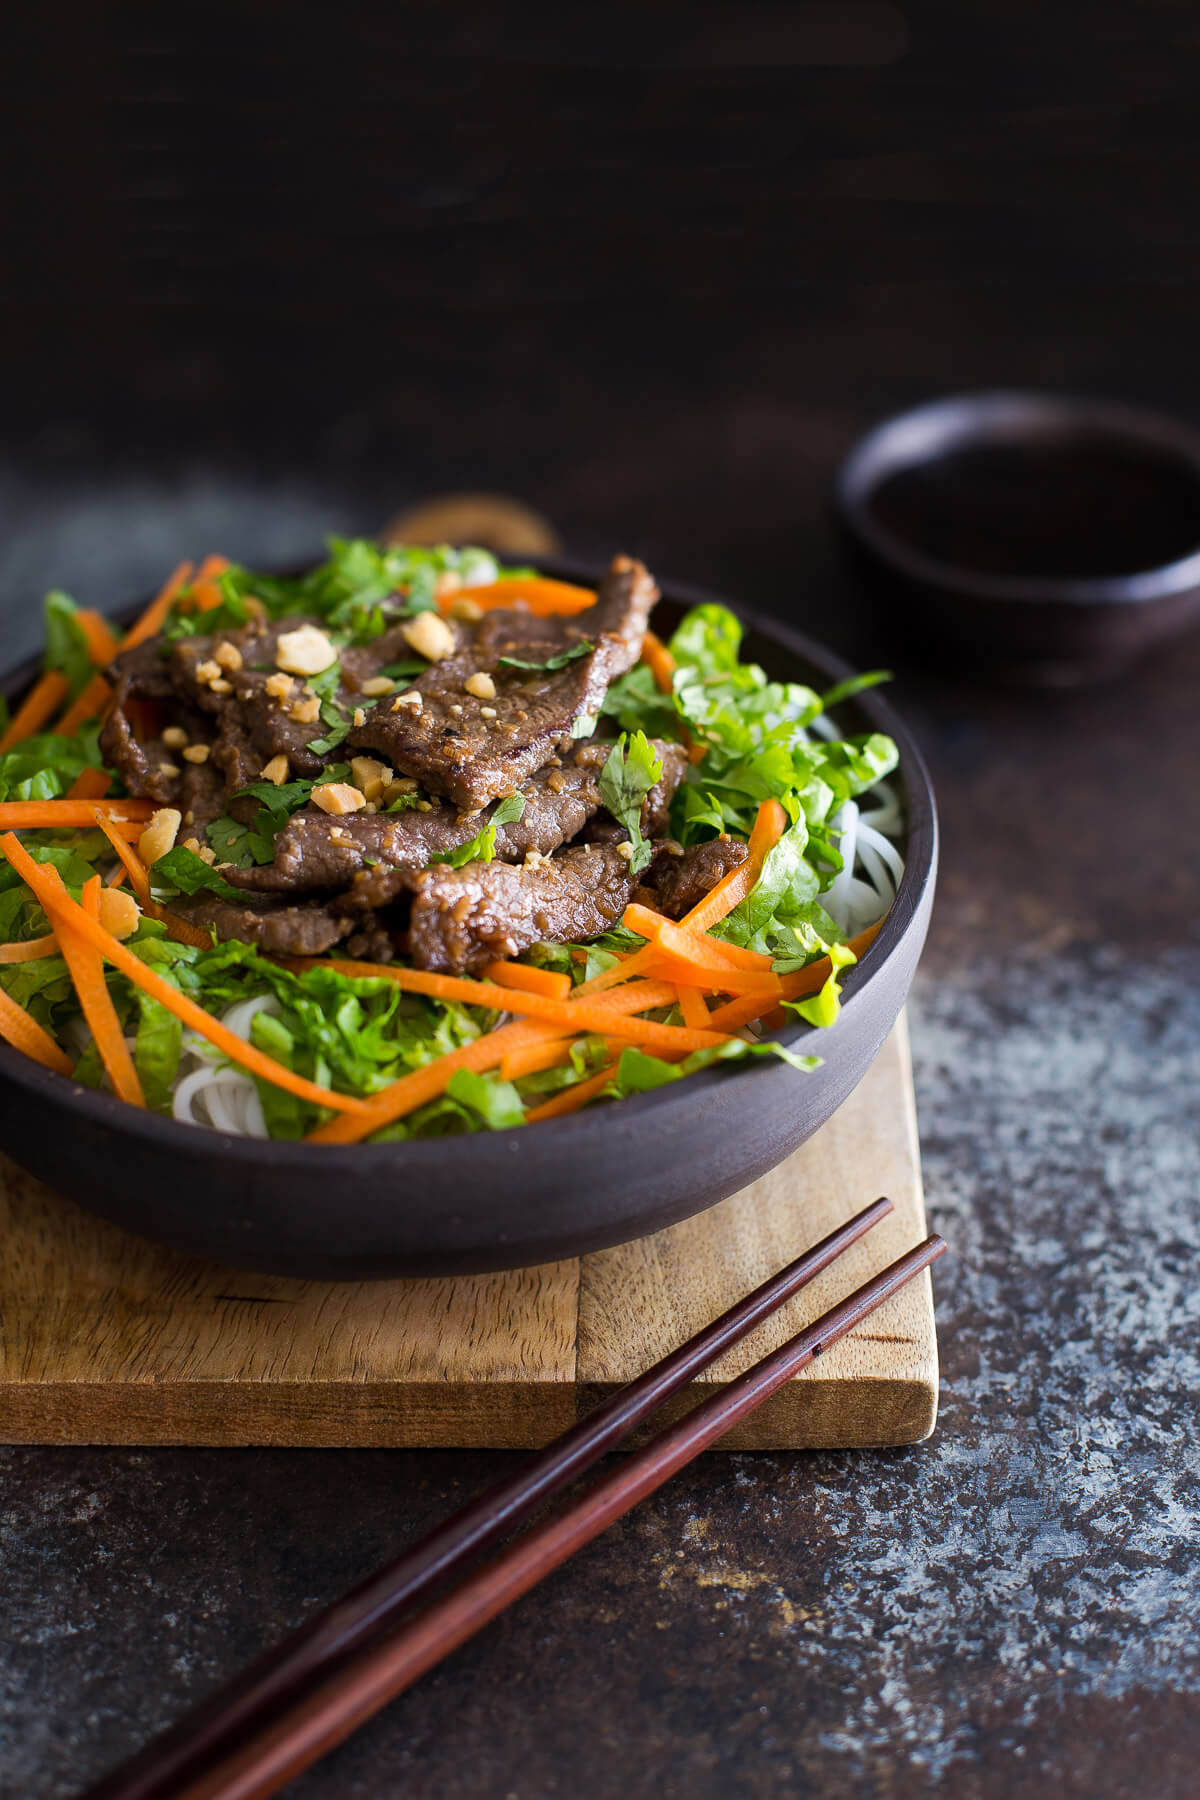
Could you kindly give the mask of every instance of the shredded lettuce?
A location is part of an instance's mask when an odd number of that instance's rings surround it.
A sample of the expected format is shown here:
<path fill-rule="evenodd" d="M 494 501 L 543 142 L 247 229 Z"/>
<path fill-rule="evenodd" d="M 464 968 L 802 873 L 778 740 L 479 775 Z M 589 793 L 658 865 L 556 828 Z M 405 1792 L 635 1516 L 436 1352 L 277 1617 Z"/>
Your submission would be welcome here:
<path fill-rule="evenodd" d="M 494 859 L 497 827 L 521 820 L 525 805 L 525 794 L 517 792 L 499 802 L 488 821 L 478 834 L 459 847 L 433 856 L 431 861 L 457 868 L 475 861 L 489 862 Z"/>
<path fill-rule="evenodd" d="M 613 816 L 627 831 L 634 851 L 629 865 L 633 873 L 640 873 L 650 862 L 653 851 L 641 832 L 642 804 L 662 775 L 662 762 L 643 731 L 622 734 L 608 756 L 598 784 L 601 801 Z"/>

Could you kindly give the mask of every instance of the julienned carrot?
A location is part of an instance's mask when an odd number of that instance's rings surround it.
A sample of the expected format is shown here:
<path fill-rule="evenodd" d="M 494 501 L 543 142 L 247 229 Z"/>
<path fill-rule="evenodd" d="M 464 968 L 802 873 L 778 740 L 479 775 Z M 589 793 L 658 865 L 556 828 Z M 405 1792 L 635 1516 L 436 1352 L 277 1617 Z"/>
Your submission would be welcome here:
<path fill-rule="evenodd" d="M 509 961 L 493 961 L 483 973 L 497 985 L 563 1000 L 570 994 L 572 985 L 570 976 L 565 973 Z"/>
<path fill-rule="evenodd" d="M 111 776 L 103 769 L 90 766 L 82 770 L 69 789 L 66 797 L 70 799 L 98 799 L 104 796 L 111 785 Z"/>
<path fill-rule="evenodd" d="M 115 1094 L 129 1104 L 144 1108 L 145 1098 L 104 979 L 103 959 L 97 950 L 79 936 L 66 919 L 57 922 L 56 933 L 85 1019 L 89 1027 Z M 82 912 L 98 924 L 100 877 L 92 876 L 84 885 Z M 44 871 L 46 878 L 66 898 L 66 893 L 57 870 L 49 865 Z"/>
<path fill-rule="evenodd" d="M 710 1011 L 698 987 L 683 984 L 679 984 L 678 991 L 680 1010 L 685 1024 L 694 1029 L 708 1029 L 711 1016 Z"/>
<path fill-rule="evenodd" d="M 0 945 L 0 964 L 16 964 L 44 958 L 59 953 L 58 939 L 51 933 L 23 942 Z"/>
<path fill-rule="evenodd" d="M 654 632 L 648 631 L 643 634 L 641 649 L 641 659 L 650 670 L 656 686 L 665 695 L 673 694 L 673 677 L 677 664 L 672 654 Z"/>
<path fill-rule="evenodd" d="M 111 799 L 97 798 L 86 801 L 59 798 L 45 801 L 0 801 L 0 829 L 89 829 L 95 824 L 97 810 L 114 821 L 147 822 L 156 809 L 153 802 L 131 798 Z"/>
<path fill-rule="evenodd" d="M 78 609 L 74 619 L 84 635 L 93 666 L 101 668 L 113 660 L 120 646 L 120 641 L 107 619 L 94 609 Z"/>
<path fill-rule="evenodd" d="M 61 1074 L 70 1075 L 73 1066 L 69 1057 L 28 1013 L 0 987 L 0 1034 L 8 1043 L 44 1066 Z"/>
<path fill-rule="evenodd" d="M 223 596 L 216 580 L 229 566 L 228 558 L 218 555 L 208 555 L 198 569 L 191 584 L 191 595 L 195 611 L 202 613 L 213 610 L 222 604 Z"/>
<path fill-rule="evenodd" d="M 771 956 L 708 936 L 638 903 L 629 903 L 622 922 L 650 941 L 668 943 L 675 955 L 694 954 L 705 968 L 719 965 L 725 968 L 769 974 L 772 964 Z"/>
<path fill-rule="evenodd" d="M 694 931 L 708 931 L 748 897 L 760 878 L 765 857 L 787 828 L 787 816 L 780 802 L 772 797 L 760 805 L 750 837 L 746 861 L 728 873 L 681 921 L 684 926 Z"/>
<path fill-rule="evenodd" d="M 560 1037 L 552 1037 L 541 1043 L 533 1042 L 524 1048 L 509 1051 L 502 1059 L 499 1065 L 499 1073 L 502 1080 L 516 1081 L 527 1075 L 538 1073 L 557 1066 L 568 1060 L 574 1039 L 571 1035 Z"/>
<path fill-rule="evenodd" d="M 467 588 L 438 596 L 438 608 L 443 613 L 449 613 L 456 600 L 467 599 L 486 610 L 512 606 L 518 603 L 535 616 L 565 615 L 580 613 L 594 604 L 596 597 L 595 591 L 543 577 L 517 577 L 482 586 Z"/>
<path fill-rule="evenodd" d="M 745 996 L 733 999 L 710 1013 L 711 1028 L 732 1032 L 762 1017 L 772 1009 L 769 1003 L 764 1004 L 759 997 Z M 780 977 L 780 1000 L 795 1000 L 819 991 L 831 972 L 831 962 L 826 956 L 791 974 Z M 872 943 L 883 923 L 882 919 L 848 941 L 848 947 L 858 960 Z"/>
<path fill-rule="evenodd" d="M 42 675 L 34 685 L 0 737 L 0 754 L 38 732 L 58 710 L 69 694 L 69 683 L 61 671 L 51 670 Z"/>
<path fill-rule="evenodd" d="M 74 735 L 86 721 L 99 716 L 103 710 L 112 692 L 110 685 L 102 674 L 94 674 L 53 729 L 57 735 Z"/>
<path fill-rule="evenodd" d="M 192 574 L 192 563 L 184 561 L 178 565 L 160 591 L 123 639 L 122 649 L 128 650 L 154 636 L 163 628 L 174 602 Z"/>
<path fill-rule="evenodd" d="M 620 1059 L 614 1059 L 596 1074 L 560 1092 L 526 1113 L 525 1123 L 540 1122 L 568 1114 L 579 1109 L 598 1096 L 614 1077 Z"/>
<path fill-rule="evenodd" d="M 657 952 L 654 944 L 647 944 L 638 950 L 620 958 L 616 964 L 579 984 L 572 992 L 576 1000 L 597 996 L 628 980 L 632 977 L 645 974 L 655 963 Z"/>
<path fill-rule="evenodd" d="M 337 1111 L 358 1113 L 366 1111 L 365 1101 L 323 1088 L 292 1072 L 232 1032 L 150 968 L 71 899 L 27 853 L 16 836 L 10 832 L 0 837 L 0 851 L 37 897 L 56 925 L 60 920 L 147 993 L 160 1002 L 182 1022 L 214 1044 L 231 1062 L 311 1103 Z"/>
<path fill-rule="evenodd" d="M 501 987 L 494 983 L 383 964 L 374 964 L 330 959 L 330 967 L 345 973 L 392 980 L 404 990 L 452 1002 L 526 1015 L 581 1032 L 616 1035 L 652 1048 L 678 1048 L 685 1053 L 714 1046 L 721 1038 L 712 1032 L 691 1032 L 685 1027 L 658 1024 L 611 1007 L 607 1008 L 573 998 L 562 1001 Z M 673 991 L 668 985 L 647 983 L 648 992 L 665 992 L 673 999 Z M 659 999 L 643 998 L 642 1005 L 647 1009 L 665 1003 Z"/>
<path fill-rule="evenodd" d="M 117 856 L 144 913 L 165 925 L 168 935 L 177 941 L 202 949 L 212 948 L 213 940 L 211 932 L 182 918 L 156 903 L 152 897 L 147 869 L 135 849 L 121 837 L 119 830 L 96 809 L 94 822 L 108 839 Z"/>

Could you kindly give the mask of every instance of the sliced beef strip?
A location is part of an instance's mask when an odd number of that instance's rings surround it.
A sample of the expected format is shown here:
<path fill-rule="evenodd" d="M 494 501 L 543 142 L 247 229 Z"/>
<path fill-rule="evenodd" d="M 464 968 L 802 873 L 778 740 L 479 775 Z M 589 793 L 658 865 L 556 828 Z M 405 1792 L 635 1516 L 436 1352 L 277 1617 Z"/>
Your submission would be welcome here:
<path fill-rule="evenodd" d="M 387 882 L 389 877 L 426 867 L 434 856 L 444 856 L 476 836 L 489 819 L 486 810 L 469 815 L 440 800 L 424 811 L 410 809 L 398 814 L 360 812 L 333 818 L 311 805 L 294 814 L 277 837 L 273 864 L 227 872 L 232 883 L 253 891 L 302 891 L 345 886 L 362 872 L 375 897 L 361 904 L 379 904 L 393 892 L 404 891 L 404 881 Z M 556 758 L 524 784 L 525 806 L 521 820 L 497 828 L 496 855 L 506 861 L 520 860 L 533 848 L 546 855 L 576 834 L 599 805 L 598 783 L 608 746 L 587 744 L 561 759 Z M 367 857 L 381 866 L 371 870 Z"/>
<path fill-rule="evenodd" d="M 309 743 L 324 736 L 328 728 L 320 721 L 294 720 L 290 709 L 305 698 L 303 678 L 293 677 L 289 694 L 280 698 L 268 692 L 266 683 L 277 675 L 276 658 L 279 636 L 307 624 L 319 626 L 319 621 L 301 616 L 274 621 L 258 621 L 220 636 L 196 636 L 182 640 L 173 647 L 169 667 L 179 696 L 216 720 L 216 740 L 211 754 L 232 792 L 258 779 L 266 762 L 283 753 L 293 775 L 316 776 L 324 765 L 322 755 L 307 748 Z M 218 644 L 230 642 L 242 657 L 242 668 L 223 674 L 232 686 L 231 694 L 218 693 L 197 672 L 212 659 Z M 338 700 L 350 712 L 357 703 L 350 689 L 339 687 Z"/>
<path fill-rule="evenodd" d="M 574 720 L 598 710 L 610 682 L 634 664 L 658 589 L 643 566 L 629 557 L 617 557 L 602 583 L 594 608 L 573 618 L 540 618 L 516 609 L 491 610 L 473 630 L 457 627 L 458 649 L 419 678 L 412 690 L 421 697 L 420 709 L 385 698 L 347 740 L 352 747 L 374 751 L 400 772 L 416 777 L 428 791 L 444 795 L 470 811 L 518 788 L 568 737 Z M 595 647 L 557 671 L 513 669 L 502 662 L 506 654 L 542 662 L 585 641 Z M 466 692 L 465 681 L 477 672 L 490 676 L 496 692 L 485 700 Z"/>
<path fill-rule="evenodd" d="M 715 839 L 675 853 L 668 847 L 659 850 L 643 878 L 644 886 L 639 895 L 644 903 L 674 919 L 680 919 L 704 898 L 726 874 L 743 863 L 748 855 L 748 846 L 735 840 Z"/>
<path fill-rule="evenodd" d="M 539 941 L 563 942 L 594 937 L 619 920 L 636 884 L 628 863 L 615 846 L 573 846 L 534 866 L 495 862 L 424 871 L 412 878 L 413 896 L 407 945 L 409 957 L 417 967 L 446 972 L 477 972 L 494 958 L 509 958 Z"/>
<path fill-rule="evenodd" d="M 158 640 L 152 640 L 117 658 L 108 671 L 114 689 L 112 705 L 100 732 L 100 751 L 105 764 L 117 771 L 132 795 L 166 804 L 179 805 L 181 776 L 168 773 L 172 766 L 179 768 L 179 752 L 168 749 L 157 735 L 139 739 L 135 721 L 136 702 L 147 701 L 155 707 L 171 701 L 169 723 L 178 723 L 201 740 L 209 735 L 200 715 L 188 709 L 182 717 L 167 665 L 159 653 Z"/>
<path fill-rule="evenodd" d="M 258 899 L 244 906 L 210 895 L 199 895 L 189 898 L 182 897 L 172 902 L 172 910 L 202 927 L 212 926 L 220 939 L 235 939 L 255 944 L 264 951 L 277 954 L 318 955 L 332 948 L 357 928 L 360 933 L 366 930 L 365 922 L 335 915 L 319 904 L 310 901 L 280 906 L 277 901 Z"/>

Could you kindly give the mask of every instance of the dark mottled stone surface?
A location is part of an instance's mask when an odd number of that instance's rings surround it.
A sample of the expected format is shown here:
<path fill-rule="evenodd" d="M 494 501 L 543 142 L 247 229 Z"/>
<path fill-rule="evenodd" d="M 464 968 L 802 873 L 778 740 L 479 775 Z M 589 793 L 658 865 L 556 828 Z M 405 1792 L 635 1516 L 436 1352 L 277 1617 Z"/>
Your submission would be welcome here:
<path fill-rule="evenodd" d="M 945 821 L 944 884 L 911 1015 L 930 1211 L 954 1249 L 935 1275 L 945 1386 L 939 1431 L 927 1446 L 885 1453 L 708 1456 L 429 1678 L 292 1791 L 339 1800 L 402 1792 L 419 1800 L 820 1795 L 826 1800 L 863 1796 L 1192 1796 L 1200 1753 L 1200 1463 L 1194 1424 L 1200 1392 L 1200 1107 L 1200 878 L 1194 832 L 1200 753 L 1200 642 L 1194 640 L 1107 689 L 1036 696 L 938 684 L 902 668 L 897 695 L 927 746 Z M 0 1451 L 0 1792 L 67 1796 L 285 1629 L 510 1465 L 484 1454 L 13 1449 Z M 126 491 L 109 581 L 148 577 L 184 535 L 260 557 L 300 550 L 311 537 L 310 497 L 296 489 L 234 498 L 213 482 L 175 491 Z M 13 522 L 0 572 L 12 604 L 51 549 L 58 579 L 99 518 L 70 495 Z M 364 523 L 359 511 L 322 496 L 335 523 Z M 849 643 L 859 626 L 846 610 L 830 632 Z"/>

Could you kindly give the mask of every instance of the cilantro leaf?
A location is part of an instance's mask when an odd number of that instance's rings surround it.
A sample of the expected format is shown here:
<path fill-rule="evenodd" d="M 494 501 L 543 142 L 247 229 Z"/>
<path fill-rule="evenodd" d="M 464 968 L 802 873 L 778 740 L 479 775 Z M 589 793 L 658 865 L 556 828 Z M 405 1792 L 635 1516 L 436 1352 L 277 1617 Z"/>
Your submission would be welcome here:
<path fill-rule="evenodd" d="M 476 836 L 457 848 L 432 857 L 430 861 L 458 868 L 475 861 L 489 862 L 494 859 L 497 827 L 518 821 L 522 817 L 525 806 L 525 794 L 518 792 L 500 801 L 493 811 L 487 823 Z"/>
<path fill-rule="evenodd" d="M 88 644 L 77 617 L 78 609 L 70 596 L 59 590 L 53 590 L 46 594 L 44 601 L 44 619 L 46 643 L 44 666 L 47 671 L 58 671 L 66 677 L 71 697 L 77 695 L 91 677 L 93 670 Z"/>
<path fill-rule="evenodd" d="M 582 640 L 577 644 L 544 660 L 528 660 L 512 656 L 500 656 L 499 665 L 524 670 L 553 672 L 561 670 L 575 660 L 591 652 L 594 647 L 590 641 Z"/>
<path fill-rule="evenodd" d="M 638 731 L 631 734 L 624 733 L 610 752 L 598 783 L 601 800 L 610 813 L 628 832 L 633 851 L 630 867 L 633 873 L 638 873 L 648 865 L 652 856 L 651 846 L 642 836 L 641 821 L 643 802 L 662 775 L 662 763 L 644 732 Z"/>
<path fill-rule="evenodd" d="M 149 872 L 152 892 L 156 898 L 170 898 L 177 894 L 193 895 L 202 891 L 210 891 L 221 897 L 245 904 L 245 895 L 225 880 L 202 858 L 182 845 L 178 845 L 152 864 Z"/>
<path fill-rule="evenodd" d="M 571 726 L 569 735 L 573 739 L 581 739 L 590 737 L 594 734 L 598 720 L 598 715 L 594 713 L 582 713 L 576 717 Z"/>

